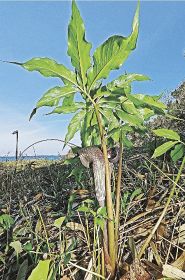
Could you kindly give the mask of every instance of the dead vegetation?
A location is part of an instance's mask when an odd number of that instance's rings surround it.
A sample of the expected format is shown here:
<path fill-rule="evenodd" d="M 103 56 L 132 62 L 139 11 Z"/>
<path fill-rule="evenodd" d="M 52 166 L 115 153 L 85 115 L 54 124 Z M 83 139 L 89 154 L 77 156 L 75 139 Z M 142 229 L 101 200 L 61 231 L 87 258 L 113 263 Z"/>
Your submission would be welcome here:
<path fill-rule="evenodd" d="M 35 266 L 39 259 L 46 259 L 50 254 L 56 263 L 60 263 L 60 270 L 58 266 L 56 274 L 58 279 L 100 279 L 86 272 L 91 269 L 91 263 L 94 247 L 94 225 L 92 216 L 77 210 L 87 198 L 92 200 L 92 209 L 96 209 L 97 205 L 94 201 L 93 181 L 90 173 L 80 167 L 78 163 L 65 165 L 61 162 L 50 163 L 46 161 L 42 167 L 36 161 L 24 164 L 18 165 L 16 170 L 14 165 L 7 168 L 5 163 L 1 165 L 1 215 L 9 214 L 14 220 L 8 228 L 2 226 L 0 235 L 1 251 L 0 259 L 1 263 L 0 270 L 1 279 L 16 279 L 20 264 L 27 259 L 28 263 L 27 276 Z M 123 162 L 124 170 L 122 182 L 121 216 L 119 242 L 119 266 L 118 279 L 164 279 L 164 275 L 171 279 L 184 279 L 183 272 L 185 268 L 185 224 L 184 220 L 185 210 L 184 194 L 185 188 L 184 178 L 185 171 L 182 175 L 171 204 L 157 231 L 140 261 L 137 260 L 138 253 L 144 241 L 154 226 L 164 206 L 178 168 L 160 161 L 154 164 L 143 155 L 139 154 Z M 54 225 L 55 220 L 60 217 L 66 217 L 60 232 Z M 15 241 L 20 241 L 21 247 L 15 249 Z M 81 185 L 77 182 L 75 178 L 81 176 Z M 62 237 L 62 248 L 60 242 L 60 233 Z M 87 274 L 96 278 L 86 278 Z M 130 276 L 136 274 L 145 276 Z M 62 249 L 62 262 L 60 260 Z M 172 277 L 173 273 L 179 274 Z M 60 273 L 63 278 L 58 277 Z M 114 189 L 114 179 L 112 183 Z"/>

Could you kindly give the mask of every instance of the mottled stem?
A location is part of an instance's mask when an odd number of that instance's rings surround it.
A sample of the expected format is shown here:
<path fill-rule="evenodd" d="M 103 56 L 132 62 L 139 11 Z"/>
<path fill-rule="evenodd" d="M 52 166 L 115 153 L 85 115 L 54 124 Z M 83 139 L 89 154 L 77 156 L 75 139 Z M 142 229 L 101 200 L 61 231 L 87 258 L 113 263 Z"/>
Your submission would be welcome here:
<path fill-rule="evenodd" d="M 105 164 L 103 154 L 101 150 L 97 147 L 87 147 L 79 150 L 78 153 L 82 164 L 87 168 L 89 168 L 92 163 L 93 171 L 96 197 L 99 203 L 100 208 L 105 206 Z M 105 255 L 105 259 L 109 258 L 108 253 L 108 248 L 107 227 L 106 222 L 104 227 L 103 234 L 103 243 Z"/>
<path fill-rule="evenodd" d="M 86 168 L 90 168 L 90 164 L 92 164 L 93 170 L 96 197 L 98 201 L 100 206 L 103 207 L 105 206 L 105 164 L 103 154 L 101 150 L 97 147 L 85 147 L 87 148 L 83 148 L 78 151 L 79 156 L 82 163 Z"/>

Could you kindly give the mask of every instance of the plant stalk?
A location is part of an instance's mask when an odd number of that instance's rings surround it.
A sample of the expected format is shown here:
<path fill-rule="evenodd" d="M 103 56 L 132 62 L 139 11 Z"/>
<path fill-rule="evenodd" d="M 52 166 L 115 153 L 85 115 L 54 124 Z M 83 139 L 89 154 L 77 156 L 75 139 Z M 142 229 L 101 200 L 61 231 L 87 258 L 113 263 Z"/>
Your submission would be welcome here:
<path fill-rule="evenodd" d="M 89 99 L 93 105 L 95 110 L 96 115 L 99 129 L 100 132 L 102 149 L 105 163 L 105 178 L 106 198 L 106 204 L 108 219 L 108 249 L 110 257 L 112 270 L 112 275 L 114 275 L 115 271 L 116 262 L 115 247 L 115 235 L 114 222 L 113 207 L 112 198 L 111 187 L 111 183 L 109 165 L 107 149 L 106 141 L 104 133 L 104 131 L 100 114 L 98 108 L 98 106 L 95 101 L 91 98 L 90 94 L 85 91 L 84 93 Z"/>
<path fill-rule="evenodd" d="M 115 251 L 116 257 L 117 259 L 118 245 L 118 241 L 120 217 L 120 202 L 121 190 L 121 186 L 122 168 L 123 151 L 122 134 L 120 137 L 120 153 L 118 169 L 117 185 L 116 190 L 116 199 L 115 216 Z"/>
<path fill-rule="evenodd" d="M 157 222 L 152 231 L 148 237 L 145 241 L 138 255 L 138 259 L 140 259 L 144 253 L 153 236 L 158 228 L 161 222 L 165 215 L 172 198 L 174 194 L 176 187 L 177 184 L 181 176 L 182 171 L 185 164 L 185 155 L 184 157 L 179 170 L 175 181 L 174 182 L 171 190 L 167 201 L 165 206 Z"/>
<path fill-rule="evenodd" d="M 105 165 L 105 176 L 106 196 L 106 205 L 108 217 L 108 243 L 109 253 L 111 261 L 111 264 L 113 272 L 114 274 L 115 268 L 116 259 L 115 252 L 115 232 L 114 225 L 113 206 L 112 200 L 111 185 L 110 174 L 108 157 L 107 150 L 106 142 L 105 139 L 102 125 L 100 116 L 98 110 L 96 110 L 98 123 L 101 133 L 101 140 L 103 153 L 104 157 Z"/>

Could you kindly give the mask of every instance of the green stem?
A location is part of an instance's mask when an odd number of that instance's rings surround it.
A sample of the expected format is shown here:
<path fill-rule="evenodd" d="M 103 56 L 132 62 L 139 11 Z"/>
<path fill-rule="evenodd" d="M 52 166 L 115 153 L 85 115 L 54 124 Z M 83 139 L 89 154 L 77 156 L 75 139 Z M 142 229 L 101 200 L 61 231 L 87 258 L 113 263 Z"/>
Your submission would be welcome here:
<path fill-rule="evenodd" d="M 42 223 L 45 235 L 47 245 L 49 254 L 51 255 L 51 251 L 49 243 L 49 240 L 47 232 L 46 227 L 41 214 L 39 207 L 37 205 L 37 209 L 40 217 L 41 223 Z"/>
<path fill-rule="evenodd" d="M 158 228 L 161 222 L 165 215 L 172 198 L 174 194 L 176 187 L 177 184 L 181 176 L 182 171 L 185 164 L 185 155 L 184 157 L 179 170 L 175 181 L 174 182 L 171 190 L 167 201 L 165 206 L 157 222 L 152 231 L 148 237 L 145 241 L 138 255 L 139 260 L 140 259 L 144 253 L 153 236 Z"/>
<path fill-rule="evenodd" d="M 114 220 L 113 211 L 112 196 L 111 192 L 111 188 L 110 175 L 108 158 L 107 153 L 107 148 L 105 143 L 103 141 L 102 146 L 104 156 L 105 164 L 106 190 L 106 205 L 108 217 L 108 239 L 109 249 L 109 253 L 111 260 L 112 269 L 115 270 L 115 240 L 114 223 L 113 218 Z"/>
<path fill-rule="evenodd" d="M 119 232 L 120 214 L 120 203 L 121 189 L 121 185 L 122 169 L 122 165 L 123 151 L 122 136 L 121 134 L 120 141 L 120 153 L 118 169 L 117 187 L 116 188 L 116 199 L 115 216 L 115 240 L 116 256 L 117 258 L 118 246 L 118 238 Z"/>
<path fill-rule="evenodd" d="M 111 185 L 110 174 L 108 157 L 107 150 L 106 140 L 104 134 L 103 128 L 100 115 L 98 110 L 96 106 L 95 105 L 95 110 L 99 127 L 101 137 L 101 141 L 104 158 L 105 164 L 105 175 L 106 195 L 106 205 L 108 217 L 108 241 L 109 253 L 111 261 L 111 264 L 113 272 L 115 271 L 115 261 L 116 263 L 115 256 L 115 239 L 114 222 L 112 197 L 111 189 Z"/>
<path fill-rule="evenodd" d="M 104 278 L 105 276 L 105 261 L 104 250 L 102 250 L 101 255 L 101 274 Z"/>
<path fill-rule="evenodd" d="M 111 185 L 110 174 L 108 157 L 106 141 L 104 133 L 104 131 L 100 114 L 98 108 L 98 106 L 95 101 L 91 98 L 90 94 L 86 91 L 84 91 L 85 94 L 89 99 L 93 105 L 95 110 L 96 116 L 101 138 L 101 142 L 103 153 L 105 164 L 105 178 L 106 198 L 106 205 L 108 217 L 108 245 L 110 258 L 111 260 L 112 274 L 114 274 L 115 270 L 116 259 L 115 252 L 115 235 L 114 222 L 113 207 L 111 189 Z"/>

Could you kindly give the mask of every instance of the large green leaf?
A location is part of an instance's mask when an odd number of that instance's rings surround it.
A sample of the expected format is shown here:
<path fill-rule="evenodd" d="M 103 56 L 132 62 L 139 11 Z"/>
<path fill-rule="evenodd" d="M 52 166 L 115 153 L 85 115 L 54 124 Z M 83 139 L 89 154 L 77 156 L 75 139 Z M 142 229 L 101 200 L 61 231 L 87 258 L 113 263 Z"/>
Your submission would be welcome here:
<path fill-rule="evenodd" d="M 92 137 L 91 132 L 92 132 L 91 129 L 91 122 L 93 117 L 94 111 L 95 110 L 87 110 L 84 119 L 82 122 L 81 131 L 81 135 L 82 147 L 90 146 L 91 144 L 91 135 Z"/>
<path fill-rule="evenodd" d="M 158 157 L 162 155 L 172 148 L 177 142 L 178 144 L 178 141 L 169 141 L 165 143 L 156 148 L 152 157 L 153 158 L 154 158 Z"/>
<path fill-rule="evenodd" d="M 80 130 L 81 126 L 81 123 L 85 116 L 86 112 L 85 110 L 82 110 L 76 114 L 71 120 L 68 126 L 68 131 L 65 137 L 65 143 L 68 143 L 74 136 L 76 132 Z"/>
<path fill-rule="evenodd" d="M 119 95 L 115 95 L 111 94 L 111 95 L 100 98 L 101 99 L 97 102 L 99 106 L 103 111 L 105 109 L 103 108 L 112 109 L 110 110 L 115 111 L 117 109 L 121 110 L 121 105 Z"/>
<path fill-rule="evenodd" d="M 135 106 L 133 102 L 129 100 L 124 101 L 122 104 L 121 103 L 123 109 L 128 113 L 133 114 L 138 114 L 138 111 Z"/>
<path fill-rule="evenodd" d="M 151 117 L 155 115 L 154 111 L 152 109 L 146 108 L 140 108 L 142 109 L 138 109 L 139 114 L 143 120 L 144 121 L 146 121 L 150 119 Z"/>
<path fill-rule="evenodd" d="M 133 144 L 130 139 L 127 139 L 129 138 L 125 135 L 122 136 L 123 145 L 127 147 L 128 148 L 132 148 L 133 146 Z"/>
<path fill-rule="evenodd" d="M 175 147 L 171 152 L 170 154 L 173 161 L 175 162 L 183 157 L 185 150 L 185 148 L 183 144 L 178 144 L 176 145 L 175 146 Z"/>
<path fill-rule="evenodd" d="M 90 124 L 92 126 L 96 126 L 97 124 L 97 119 L 95 111 L 93 109 L 93 112 Z"/>
<path fill-rule="evenodd" d="M 110 138 L 110 137 L 115 141 L 113 142 L 118 142 L 120 139 L 120 135 L 122 132 L 122 137 L 124 146 L 129 147 L 127 148 L 131 148 L 133 145 L 131 141 L 127 138 L 127 134 L 133 131 L 134 129 L 134 128 L 127 124 L 123 125 L 120 126 L 120 124 L 118 127 L 114 127 L 112 130 L 108 130 L 107 137 Z"/>
<path fill-rule="evenodd" d="M 99 130 L 98 126 L 92 126 L 94 127 L 90 128 L 91 132 L 90 130 L 91 139 L 91 143 L 90 146 L 96 146 L 101 145 L 101 142 L 99 134 Z"/>
<path fill-rule="evenodd" d="M 61 64 L 59 64 L 54 60 L 47 58 L 42 58 L 36 57 L 24 63 L 19 63 L 15 62 L 15 64 L 17 64 L 21 66 L 25 69 L 29 71 L 37 71 L 41 74 L 46 77 L 57 77 L 63 80 L 65 83 L 70 84 L 77 85 L 75 73 L 71 71 L 63 65 Z"/>
<path fill-rule="evenodd" d="M 82 147 L 97 145 L 100 145 L 101 143 L 99 128 L 97 122 L 97 118 L 93 107 L 86 111 L 86 114 L 83 121 L 82 120 L 81 131 L 81 135 Z M 104 128 L 105 126 L 105 121 L 102 117 L 102 124 Z"/>
<path fill-rule="evenodd" d="M 143 120 L 141 118 L 140 119 L 138 115 L 132 115 L 120 110 L 117 110 L 116 113 L 120 120 L 122 120 L 124 123 L 128 123 L 129 125 L 137 127 L 142 128 Z"/>
<path fill-rule="evenodd" d="M 174 130 L 160 128 L 160 129 L 153 130 L 153 131 L 155 135 L 164 137 L 168 139 L 175 140 L 179 141 L 180 139 L 180 137 L 177 132 L 173 131 Z"/>
<path fill-rule="evenodd" d="M 152 96 L 141 94 L 126 94 L 127 98 L 133 102 L 136 106 L 149 105 L 149 107 L 154 107 L 162 110 L 166 110 L 167 106 L 163 103 L 155 99 L 156 96 Z"/>
<path fill-rule="evenodd" d="M 60 229 L 62 225 L 66 218 L 66 216 L 60 216 L 62 217 L 58 218 L 54 221 L 54 226 L 58 228 L 59 229 Z"/>
<path fill-rule="evenodd" d="M 50 260 L 40 260 L 38 264 L 34 270 L 32 272 L 28 279 L 29 280 L 46 280 L 48 279 L 48 275 L 49 271 Z"/>
<path fill-rule="evenodd" d="M 50 114 L 57 113 L 57 114 L 61 114 L 64 113 L 62 114 L 74 113 L 78 110 L 83 108 L 86 105 L 82 102 L 74 102 L 67 105 L 68 104 L 62 104 L 62 106 L 59 106 L 54 109 Z"/>
<path fill-rule="evenodd" d="M 149 80 L 151 79 L 147 76 L 141 74 L 137 74 L 133 73 L 134 74 L 127 74 L 119 76 L 118 78 L 107 84 L 107 88 L 112 91 L 116 90 L 118 88 L 124 88 L 131 84 L 134 81 L 142 81 Z"/>
<path fill-rule="evenodd" d="M 143 106 L 144 104 L 145 106 L 145 102 L 144 101 L 137 98 L 136 94 L 131 94 L 131 91 L 130 93 L 126 93 L 126 97 L 132 102 L 133 102 L 134 105 L 139 108 Z M 121 102 L 123 98 L 123 102 L 125 100 L 125 96 L 124 96 L 120 98 L 120 100 Z"/>
<path fill-rule="evenodd" d="M 144 103 L 149 105 L 160 109 L 164 110 L 168 107 L 162 102 L 154 99 L 156 98 L 148 95 L 139 94 L 135 94 L 137 95 L 134 95 L 137 99 L 143 101 Z"/>
<path fill-rule="evenodd" d="M 61 87 L 57 86 L 57 87 L 52 88 L 46 92 L 38 102 L 37 101 L 36 108 L 34 108 L 31 114 L 30 119 L 31 119 L 36 112 L 38 108 L 45 106 L 51 106 L 49 107 L 57 106 L 59 103 L 60 99 L 75 93 L 76 91 L 76 89 L 75 88 L 71 86 L 67 86 Z"/>
<path fill-rule="evenodd" d="M 107 108 L 102 108 L 101 107 L 100 112 L 102 115 L 103 116 L 106 118 L 108 125 L 108 129 L 109 131 L 113 129 L 114 128 L 119 126 L 119 122 L 117 118 L 115 116 L 112 110 Z"/>
<path fill-rule="evenodd" d="M 131 51 L 135 49 L 138 35 L 139 25 L 139 1 L 138 4 L 134 18 L 132 28 L 132 32 L 130 36 L 126 37 L 116 35 L 112 36 L 109 38 L 101 45 L 96 49 L 94 54 L 93 57 L 94 64 L 89 73 L 88 80 L 89 89 L 93 88 L 94 84 L 99 80 L 103 78 L 107 78 L 111 70 L 119 69 L 129 55 Z"/>
<path fill-rule="evenodd" d="M 118 143 L 120 139 L 120 127 L 115 127 L 117 128 L 109 129 L 109 130 L 107 134 L 107 138 L 110 139 L 111 138 L 114 142 Z"/>
<path fill-rule="evenodd" d="M 74 100 L 74 96 L 75 94 L 73 93 L 69 95 L 65 97 L 64 97 L 63 101 L 62 106 L 60 106 L 56 107 L 51 113 L 48 114 L 58 113 L 59 114 L 65 113 L 64 114 L 70 113 L 74 113 L 78 110 L 84 107 L 85 105 L 85 103 L 81 102 L 75 102 Z"/>
<path fill-rule="evenodd" d="M 106 97 L 110 95 L 112 93 L 109 91 L 107 91 L 105 87 L 103 87 L 101 88 L 94 92 L 96 93 L 93 95 L 93 98 L 94 100 L 98 98 L 99 99 L 103 97 Z"/>
<path fill-rule="evenodd" d="M 53 106 L 57 106 L 59 103 L 60 99 L 76 92 L 76 89 L 74 87 L 68 86 L 61 87 L 57 86 L 47 91 L 39 101 L 37 102 L 36 107 L 39 108 L 43 106 L 48 106 L 52 107 Z"/>
<path fill-rule="evenodd" d="M 21 264 L 19 268 L 16 280 L 25 280 L 26 278 L 28 267 L 28 259 L 25 259 Z"/>
<path fill-rule="evenodd" d="M 74 0 L 73 0 L 72 5 L 72 14 L 68 29 L 68 54 L 71 58 L 72 65 L 75 67 L 79 74 L 82 81 L 83 87 L 84 87 L 87 81 L 87 71 L 91 65 L 90 54 L 91 44 L 86 41 L 85 38 L 85 30 L 83 21 L 80 15 L 80 13 Z"/>

